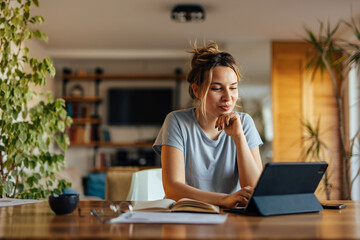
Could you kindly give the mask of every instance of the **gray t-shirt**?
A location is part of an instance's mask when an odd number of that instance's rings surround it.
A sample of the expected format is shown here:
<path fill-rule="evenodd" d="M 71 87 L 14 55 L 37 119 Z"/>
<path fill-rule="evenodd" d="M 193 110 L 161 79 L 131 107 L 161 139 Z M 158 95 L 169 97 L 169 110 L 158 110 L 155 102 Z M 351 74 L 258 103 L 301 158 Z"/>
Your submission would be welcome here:
<path fill-rule="evenodd" d="M 207 137 L 200 126 L 195 115 L 195 108 L 190 109 L 175 111 L 168 114 L 158 135 L 153 146 L 155 152 L 161 155 L 161 145 L 167 145 L 175 147 L 184 152 L 185 168 L 185 174 L 186 184 L 205 191 L 224 193 L 232 193 L 241 189 L 239 181 L 236 156 L 236 148 L 232 138 L 222 131 L 217 140 L 212 140 Z M 250 149 L 263 144 L 252 118 L 247 113 L 239 113 L 245 136 Z"/>

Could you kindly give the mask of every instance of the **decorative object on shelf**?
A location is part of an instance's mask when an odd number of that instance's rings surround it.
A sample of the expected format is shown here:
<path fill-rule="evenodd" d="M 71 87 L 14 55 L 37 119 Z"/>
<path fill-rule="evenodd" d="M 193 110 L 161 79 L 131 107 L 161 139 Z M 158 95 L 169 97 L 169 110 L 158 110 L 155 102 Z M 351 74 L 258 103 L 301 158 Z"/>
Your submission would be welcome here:
<path fill-rule="evenodd" d="M 84 95 L 84 90 L 81 85 L 74 85 L 71 89 L 70 91 L 70 95 L 74 97 L 83 97 Z"/>
<path fill-rule="evenodd" d="M 104 73 L 104 71 L 101 67 L 97 67 L 96 69 L 95 67 L 95 74 L 98 74 L 99 75 Z"/>
<path fill-rule="evenodd" d="M 63 74 L 72 74 L 72 69 L 67 67 L 64 67 L 63 70 Z"/>
<path fill-rule="evenodd" d="M 86 76 L 87 74 L 85 70 L 81 69 L 79 69 L 76 73 L 77 76 Z"/>
<path fill-rule="evenodd" d="M 202 6 L 201 5 L 193 4 L 181 4 L 177 5 L 172 9 L 171 16 L 172 19 L 178 22 L 203 22 L 205 19 L 205 12 Z"/>
<path fill-rule="evenodd" d="M 65 132 L 65 127 L 71 125 L 71 118 L 66 117 L 65 102 L 62 98 L 54 100 L 51 93 L 46 93 L 46 100 L 42 100 L 30 109 L 29 103 L 35 100 L 35 93 L 31 88 L 35 85 L 46 85 L 46 74 L 55 75 L 55 69 L 49 57 L 40 60 L 29 56 L 29 48 L 24 44 L 32 38 L 47 40 L 47 36 L 32 26 L 45 20 L 40 16 L 31 16 L 30 9 L 34 3 L 38 8 L 38 1 L 30 0 L 22 1 L 2 1 L 0 13 L 0 20 L 3 32 L 5 27 L 5 34 L 0 34 L 1 48 L 0 66 L 1 70 L 0 90 L 0 197 L 21 198 L 32 198 L 43 199 L 54 193 L 59 194 L 71 184 L 62 179 L 55 181 L 55 174 L 61 166 L 65 166 L 65 158 L 63 153 L 55 153 L 50 150 L 50 145 L 55 141 L 62 151 L 66 150 L 70 142 Z"/>

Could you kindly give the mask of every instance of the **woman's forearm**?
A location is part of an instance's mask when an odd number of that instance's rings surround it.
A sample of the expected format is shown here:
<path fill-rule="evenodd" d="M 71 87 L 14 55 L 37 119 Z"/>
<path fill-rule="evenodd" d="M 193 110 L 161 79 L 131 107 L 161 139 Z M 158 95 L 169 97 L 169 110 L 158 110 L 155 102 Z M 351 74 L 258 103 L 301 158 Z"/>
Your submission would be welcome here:
<path fill-rule="evenodd" d="M 166 192 L 166 198 L 169 198 L 174 200 L 177 201 L 182 198 L 189 198 L 209 203 L 220 206 L 223 206 L 223 201 L 227 194 L 211 192 L 204 191 L 190 186 L 186 184 L 178 182 L 174 182 L 176 183 L 170 183 L 164 184 L 165 194 Z"/>
<path fill-rule="evenodd" d="M 254 187 L 257 182 L 262 170 L 261 158 L 257 146 L 254 150 L 250 150 L 244 134 L 238 136 L 233 138 L 237 151 L 237 160 L 239 175 L 239 180 L 242 187 L 249 186 Z"/>

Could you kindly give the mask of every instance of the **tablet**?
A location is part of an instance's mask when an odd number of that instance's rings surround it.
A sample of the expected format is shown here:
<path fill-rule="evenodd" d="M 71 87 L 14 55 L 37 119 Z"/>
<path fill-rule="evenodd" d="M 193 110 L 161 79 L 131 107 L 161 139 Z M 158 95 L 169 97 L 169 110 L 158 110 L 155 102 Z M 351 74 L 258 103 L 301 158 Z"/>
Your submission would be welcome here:
<path fill-rule="evenodd" d="M 317 212 L 323 209 L 320 203 L 314 194 L 328 166 L 326 162 L 295 162 L 287 163 L 267 163 L 265 166 L 252 195 L 246 207 L 242 209 L 241 208 L 227 209 L 223 211 L 229 212 L 253 215 L 258 215 L 265 216 L 287 214 L 313 212 Z"/>

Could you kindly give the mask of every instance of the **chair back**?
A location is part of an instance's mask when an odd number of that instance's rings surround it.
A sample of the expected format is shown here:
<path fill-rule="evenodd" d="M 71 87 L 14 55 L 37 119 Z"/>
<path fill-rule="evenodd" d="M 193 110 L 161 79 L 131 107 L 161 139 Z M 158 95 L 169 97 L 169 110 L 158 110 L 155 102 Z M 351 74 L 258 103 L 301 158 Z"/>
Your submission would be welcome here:
<path fill-rule="evenodd" d="M 132 175 L 136 172 L 140 170 L 139 167 L 131 167 L 125 166 L 127 167 L 112 167 L 108 169 L 106 179 L 106 184 L 105 199 L 109 201 L 122 201 L 126 200 L 126 198 L 129 192 L 132 180 Z"/>
<path fill-rule="evenodd" d="M 132 179 L 130 189 L 126 200 L 131 201 L 149 201 L 163 199 L 165 195 L 162 182 L 162 169 L 160 168 L 151 169 L 143 170 L 136 172 L 132 175 Z"/>

